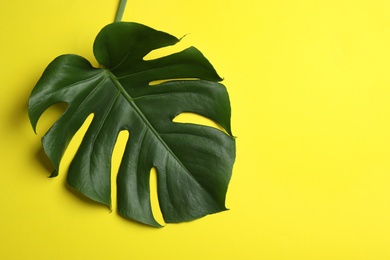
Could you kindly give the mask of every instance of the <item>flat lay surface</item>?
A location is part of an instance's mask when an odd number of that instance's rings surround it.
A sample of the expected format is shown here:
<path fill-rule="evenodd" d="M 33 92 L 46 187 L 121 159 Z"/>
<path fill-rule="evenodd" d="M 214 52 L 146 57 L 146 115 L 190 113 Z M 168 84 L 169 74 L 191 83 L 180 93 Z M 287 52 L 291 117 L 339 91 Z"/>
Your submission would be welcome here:
<path fill-rule="evenodd" d="M 48 64 L 59 55 L 71 53 L 86 57 L 94 66 L 98 66 L 92 51 L 93 40 L 104 26 L 114 21 L 118 3 L 114 1 L 58 1 L 38 0 L 29 2 L 7 1 L 0 4 L 1 59 L 0 110 L 0 207 L 0 259 L 296 259 L 388 259 L 390 255 L 388 245 L 390 230 L 390 60 L 390 3 L 386 1 L 331 1 L 309 0 L 243 1 L 220 0 L 187 2 L 170 0 L 129 1 L 122 20 L 141 23 L 183 39 L 177 45 L 147 54 L 150 59 L 195 46 L 207 57 L 222 78 L 230 96 L 232 111 L 232 133 L 236 137 L 237 154 L 227 195 L 226 206 L 229 210 L 193 221 L 179 224 L 168 224 L 163 228 L 152 228 L 126 219 L 117 215 L 116 198 L 112 196 L 113 210 L 94 202 L 80 195 L 66 185 L 66 172 L 90 121 L 90 116 L 73 139 L 63 158 L 58 178 L 47 178 L 53 170 L 41 147 L 40 139 L 65 109 L 60 105 L 51 108 L 43 114 L 34 133 L 27 114 L 28 97 Z M 114 183 L 127 136 L 121 133 L 114 151 L 111 178 Z M 176 119 L 203 124 L 213 124 L 206 120 L 189 115 Z M 156 185 L 156 172 L 151 174 L 151 186 Z M 155 209 L 158 200 L 155 196 L 151 198 Z M 162 222 L 162 217 L 155 211 L 157 221 Z M 113 184 L 111 195 L 115 194 L 116 188 Z"/>

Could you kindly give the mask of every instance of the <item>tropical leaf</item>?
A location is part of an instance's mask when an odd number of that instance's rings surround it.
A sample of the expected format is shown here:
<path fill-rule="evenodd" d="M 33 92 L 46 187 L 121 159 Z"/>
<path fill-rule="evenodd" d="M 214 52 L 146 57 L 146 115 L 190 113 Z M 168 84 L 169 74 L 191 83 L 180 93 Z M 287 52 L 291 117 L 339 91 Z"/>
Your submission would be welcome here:
<path fill-rule="evenodd" d="M 42 138 L 43 149 L 55 167 L 54 177 L 58 174 L 61 159 L 70 141 L 89 115 L 93 114 L 93 119 L 69 168 L 67 178 L 68 184 L 93 200 L 111 206 L 111 188 L 110 177 L 112 152 L 120 131 L 125 130 L 130 132 L 117 177 L 117 204 L 119 213 L 128 218 L 153 226 L 160 226 L 153 216 L 151 208 L 149 182 L 151 169 L 155 167 L 157 171 L 157 190 L 160 209 L 166 223 L 189 221 L 213 213 L 225 210 L 225 198 L 235 158 L 235 144 L 230 125 L 231 108 L 227 90 L 222 84 L 218 83 L 221 79 L 206 58 L 196 48 L 191 47 L 177 53 L 151 60 L 144 60 L 143 57 L 153 50 L 178 43 L 178 39 L 168 34 L 137 23 L 117 22 L 103 28 L 96 38 L 94 45 L 94 54 L 101 67 L 95 69 L 85 58 L 75 55 L 62 55 L 51 62 L 34 88 L 29 99 L 29 117 L 35 132 L 38 119 L 46 109 L 57 103 L 68 103 L 67 109 Z M 211 127 L 194 124 L 173 122 L 174 117 L 184 112 L 191 112 L 209 118 L 224 128 L 225 132 Z M 156 80 L 163 80 L 163 83 L 151 86 Z"/>

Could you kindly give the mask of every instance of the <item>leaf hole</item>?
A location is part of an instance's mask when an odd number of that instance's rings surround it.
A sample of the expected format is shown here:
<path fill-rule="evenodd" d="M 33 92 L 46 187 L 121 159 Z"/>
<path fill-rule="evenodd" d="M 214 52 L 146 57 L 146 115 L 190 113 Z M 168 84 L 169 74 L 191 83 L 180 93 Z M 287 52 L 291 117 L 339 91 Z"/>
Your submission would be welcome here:
<path fill-rule="evenodd" d="M 163 83 L 175 81 L 179 81 L 188 80 L 188 81 L 195 80 L 199 80 L 199 78 L 175 78 L 173 79 L 158 80 L 152 81 L 149 83 L 149 86 L 154 86 L 159 85 Z"/>
<path fill-rule="evenodd" d="M 50 128 L 66 110 L 68 108 L 68 104 L 64 102 L 60 102 L 62 103 L 57 103 L 53 105 L 46 109 L 40 118 L 37 124 L 36 132 L 39 133 L 46 133 Z"/>
<path fill-rule="evenodd" d="M 111 199 L 112 211 L 117 204 L 117 177 L 122 158 L 126 147 L 127 142 L 130 136 L 130 134 L 128 130 L 123 130 L 119 132 L 113 151 L 111 161 Z"/>
<path fill-rule="evenodd" d="M 225 129 L 214 121 L 208 118 L 198 114 L 189 112 L 183 112 L 176 116 L 173 120 L 173 122 L 178 123 L 188 123 L 201 125 L 205 126 L 212 127 L 219 130 L 224 132 L 224 133 L 228 134 Z"/>
<path fill-rule="evenodd" d="M 60 175 L 64 174 L 66 177 L 66 174 L 65 174 L 68 170 L 69 166 L 75 155 L 80 146 L 83 139 L 94 117 L 94 115 L 92 112 L 85 120 L 81 127 L 80 127 L 72 138 L 61 160 L 59 176 Z"/>
<path fill-rule="evenodd" d="M 150 199 L 152 211 L 154 217 L 157 222 L 161 225 L 165 225 L 165 223 L 160 207 L 158 196 L 158 181 L 157 168 L 153 167 L 150 172 Z"/>
<path fill-rule="evenodd" d="M 155 49 L 151 51 L 146 55 L 143 58 L 144 61 L 154 60 L 160 58 L 182 51 L 187 48 L 191 46 L 190 45 L 184 46 L 183 41 L 179 41 L 179 42 L 173 45 L 168 46 Z"/>

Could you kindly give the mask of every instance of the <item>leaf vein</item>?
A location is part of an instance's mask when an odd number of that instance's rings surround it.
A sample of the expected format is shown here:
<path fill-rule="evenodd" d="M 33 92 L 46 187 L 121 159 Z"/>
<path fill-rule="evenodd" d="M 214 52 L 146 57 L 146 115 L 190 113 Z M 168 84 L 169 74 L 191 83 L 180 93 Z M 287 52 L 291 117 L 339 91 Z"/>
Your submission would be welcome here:
<path fill-rule="evenodd" d="M 84 79 L 80 81 L 75 82 L 71 84 L 66 85 L 61 88 L 51 92 L 53 94 L 51 95 L 56 94 L 60 92 L 65 88 L 66 88 L 70 89 L 68 88 L 76 87 L 78 85 L 82 84 L 100 76 L 101 76 L 101 73 L 99 73 L 97 74 L 92 76 L 88 78 Z"/>
<path fill-rule="evenodd" d="M 182 168 L 194 181 L 204 189 L 189 170 L 183 164 L 175 154 L 169 147 L 159 134 L 145 117 L 141 110 L 138 107 L 134 102 L 134 100 L 125 90 L 114 74 L 107 70 L 107 72 L 110 78 L 129 103 L 140 117 L 147 127 L 165 148 L 168 152 Z M 207 189 L 205 191 L 208 193 Z"/>
<path fill-rule="evenodd" d="M 106 121 L 106 120 L 112 109 L 119 96 L 119 90 L 116 96 L 111 103 L 105 113 L 99 125 L 95 135 L 92 141 L 92 150 L 90 154 L 89 174 L 91 182 L 93 184 L 91 167 L 92 155 L 94 154 L 93 152 L 95 149 L 96 144 L 96 140 L 100 133 L 102 128 Z M 104 200 L 101 195 L 96 189 L 94 185 L 93 185 L 92 186 L 95 191 L 97 195 L 98 194 L 100 198 Z"/>

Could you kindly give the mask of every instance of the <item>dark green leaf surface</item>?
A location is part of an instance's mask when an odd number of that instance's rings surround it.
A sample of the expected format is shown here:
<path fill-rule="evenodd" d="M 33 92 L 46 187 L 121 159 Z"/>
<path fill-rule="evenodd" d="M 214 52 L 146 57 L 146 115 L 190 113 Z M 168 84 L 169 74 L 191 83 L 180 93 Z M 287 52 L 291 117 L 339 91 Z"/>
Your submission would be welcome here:
<path fill-rule="evenodd" d="M 230 103 L 226 88 L 220 83 L 221 79 L 206 58 L 195 48 L 191 47 L 178 53 L 152 60 L 146 60 L 142 58 L 152 50 L 177 43 L 178 39 L 170 35 L 136 23 L 119 22 L 106 26 L 98 35 L 94 44 L 94 55 L 103 68 L 95 68 L 84 58 L 74 55 L 65 55 L 57 57 L 46 69 L 32 92 L 29 102 L 29 114 L 32 125 L 35 130 L 38 119 L 47 108 L 57 103 L 64 102 L 68 104 L 66 111 L 54 124 L 42 139 L 44 149 L 56 169 L 52 176 L 58 174 L 61 158 L 71 139 L 89 115 L 95 115 L 70 166 L 67 177 L 68 184 L 93 200 L 111 206 L 110 189 L 111 156 L 119 131 L 128 130 L 130 134 L 117 176 L 117 192 L 118 210 L 121 215 L 152 226 L 160 226 L 152 215 L 149 183 L 151 167 L 155 167 L 157 172 L 158 198 L 163 217 L 166 223 L 189 221 L 213 213 L 225 210 L 225 198 L 235 157 L 235 142 L 231 132 L 230 121 Z M 216 122 L 225 129 L 226 133 L 214 128 L 188 123 L 176 123 L 171 120 L 183 112 L 192 112 L 206 117 Z M 176 79 L 153 86 L 148 85 L 151 81 Z M 176 80 L 185 78 L 193 80 Z"/>

